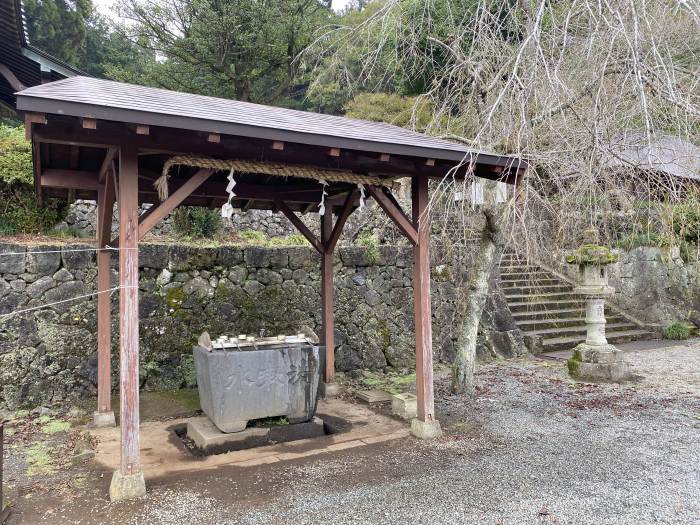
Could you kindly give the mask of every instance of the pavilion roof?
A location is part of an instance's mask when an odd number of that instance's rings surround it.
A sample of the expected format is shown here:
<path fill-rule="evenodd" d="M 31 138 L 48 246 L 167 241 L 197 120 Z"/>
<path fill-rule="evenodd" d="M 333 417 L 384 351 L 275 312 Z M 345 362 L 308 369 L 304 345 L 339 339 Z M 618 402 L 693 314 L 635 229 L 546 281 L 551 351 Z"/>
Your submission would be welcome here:
<path fill-rule="evenodd" d="M 460 144 L 419 133 L 389 124 L 269 106 L 92 78 L 78 76 L 26 89 L 18 93 L 18 109 L 108 120 L 244 136 L 253 138 L 286 141 L 323 146 L 460 161 L 466 156 L 477 156 L 480 164 L 502 165 L 514 162 L 511 158 L 474 150 Z"/>

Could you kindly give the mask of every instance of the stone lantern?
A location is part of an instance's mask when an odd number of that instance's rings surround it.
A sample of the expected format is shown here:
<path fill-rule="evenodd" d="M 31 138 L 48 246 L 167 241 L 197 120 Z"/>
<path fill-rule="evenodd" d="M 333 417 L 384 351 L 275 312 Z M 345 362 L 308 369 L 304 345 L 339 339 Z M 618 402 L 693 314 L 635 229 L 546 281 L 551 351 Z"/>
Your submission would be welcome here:
<path fill-rule="evenodd" d="M 575 378 L 585 380 L 621 382 L 631 378 L 628 365 L 623 358 L 623 353 L 613 345 L 608 343 L 605 333 L 605 298 L 610 296 L 615 290 L 608 285 L 607 266 L 617 260 L 616 255 L 608 248 L 597 244 L 590 230 L 587 234 L 588 238 L 580 248 L 568 255 L 566 259 L 568 263 L 577 265 L 579 269 L 579 284 L 573 291 L 585 297 L 586 305 L 586 341 L 574 348 L 573 356 L 567 362 L 570 375 Z"/>

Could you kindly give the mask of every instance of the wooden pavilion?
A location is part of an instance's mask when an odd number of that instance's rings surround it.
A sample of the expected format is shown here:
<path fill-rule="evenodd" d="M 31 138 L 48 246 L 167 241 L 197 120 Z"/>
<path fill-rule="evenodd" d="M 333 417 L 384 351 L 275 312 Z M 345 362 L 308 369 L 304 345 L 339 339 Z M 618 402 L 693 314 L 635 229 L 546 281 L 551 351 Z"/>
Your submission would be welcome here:
<path fill-rule="evenodd" d="M 463 146 L 390 125 L 272 107 L 132 85 L 78 76 L 26 89 L 16 94 L 18 110 L 24 114 L 27 135 L 33 144 L 35 182 L 38 198 L 50 195 L 98 200 L 98 292 L 109 290 L 111 247 L 118 248 L 120 297 L 120 403 L 121 465 L 112 480 L 112 497 L 134 497 L 146 491 L 140 467 L 139 436 L 139 392 L 138 243 L 151 228 L 181 204 L 217 208 L 228 202 L 242 209 L 266 209 L 285 214 L 321 255 L 322 291 L 322 340 L 326 348 L 324 379 L 326 393 L 334 383 L 333 253 L 346 221 L 359 204 L 363 191 L 376 201 L 414 247 L 414 304 L 418 414 L 413 433 L 426 436 L 440 429 L 434 417 L 430 288 L 428 190 L 429 180 L 452 176 L 460 178 L 470 169 L 477 176 L 515 184 L 521 179 L 526 165 L 518 159 L 469 150 Z M 110 404 L 110 302 L 108 293 L 98 293 L 98 395 L 96 421 L 114 422 Z M 391 191 L 394 179 L 411 178 L 412 210 L 408 217 Z M 320 218 L 320 239 L 311 232 L 297 214 L 317 211 L 323 199 L 326 211 Z M 115 240 L 110 237 L 114 201 L 119 209 L 119 235 Z M 236 181 L 233 196 L 227 192 L 227 175 Z M 139 217 L 139 203 L 154 204 Z M 158 193 L 167 178 L 168 196 Z"/>

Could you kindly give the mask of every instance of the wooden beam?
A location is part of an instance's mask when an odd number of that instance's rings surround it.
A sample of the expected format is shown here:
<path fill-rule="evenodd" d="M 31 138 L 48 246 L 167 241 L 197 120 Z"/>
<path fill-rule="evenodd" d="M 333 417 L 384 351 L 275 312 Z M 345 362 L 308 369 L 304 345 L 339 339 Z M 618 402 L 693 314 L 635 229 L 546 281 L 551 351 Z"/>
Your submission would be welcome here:
<path fill-rule="evenodd" d="M 0 63 L 0 76 L 3 76 L 7 82 L 14 91 L 21 91 L 25 89 L 25 86 L 19 80 L 11 70 L 4 64 Z M 2 505 L 0 502 L 0 510 L 2 510 Z"/>
<path fill-rule="evenodd" d="M 110 147 L 112 148 L 108 148 L 100 168 L 98 172 L 98 180 L 100 184 L 105 183 L 105 179 L 107 174 L 107 171 L 111 169 L 114 160 L 119 150 L 115 147 Z"/>
<path fill-rule="evenodd" d="M 47 169 L 42 172 L 40 178 L 42 187 L 64 188 L 69 189 L 96 191 L 99 189 L 98 173 L 89 171 L 52 169 Z"/>
<path fill-rule="evenodd" d="M 95 130 L 97 127 L 97 122 L 95 118 L 86 117 L 82 117 L 84 118 L 81 118 L 81 125 L 83 129 L 88 129 Z"/>
<path fill-rule="evenodd" d="M 435 166 L 435 159 L 426 159 L 425 161 L 425 165 L 428 166 Z"/>
<path fill-rule="evenodd" d="M 394 200 L 388 197 L 380 187 L 367 185 L 367 188 L 370 194 L 389 217 L 414 246 L 418 240 L 418 234 L 414 226 L 403 211 Z"/>
<path fill-rule="evenodd" d="M 322 244 L 294 212 L 289 208 L 285 202 L 279 199 L 275 199 L 274 202 L 275 206 L 280 210 L 320 254 L 323 254 L 324 250 Z"/>
<path fill-rule="evenodd" d="M 45 114 L 32 112 L 27 112 L 24 117 L 25 123 L 25 136 L 26 140 L 31 141 L 33 136 L 33 124 L 40 124 L 44 125 L 47 124 L 47 119 Z"/>
<path fill-rule="evenodd" d="M 99 249 L 103 248 L 109 244 L 111 236 L 113 209 L 116 198 L 115 185 L 115 180 L 111 177 L 106 177 L 104 184 L 99 185 L 98 192 L 97 229 L 96 236 Z"/>
<path fill-rule="evenodd" d="M 138 225 L 138 238 L 142 239 L 148 231 L 150 231 L 160 220 L 164 218 L 178 206 L 198 187 L 211 176 L 214 171 L 213 169 L 199 169 L 187 182 L 181 186 L 155 209 L 146 216 Z"/>
<path fill-rule="evenodd" d="M 418 233 L 417 243 L 414 247 L 413 278 L 415 335 L 416 339 L 416 377 L 417 399 L 417 418 L 424 422 L 434 421 L 432 342 L 429 245 L 430 235 L 430 226 L 428 214 L 428 178 L 419 177 L 412 177 L 412 215 L 414 227 Z"/>
<path fill-rule="evenodd" d="M 127 143 L 120 148 L 119 199 L 119 233 L 120 323 L 120 417 L 121 449 L 120 472 L 122 476 L 129 476 L 141 473 L 139 440 L 139 354 L 138 251 L 138 159 L 137 148 L 131 143 Z"/>
<path fill-rule="evenodd" d="M 139 135 L 149 135 L 150 133 L 150 129 L 148 125 L 137 124 L 135 130 L 136 134 Z"/>
<path fill-rule="evenodd" d="M 97 345 L 98 349 L 97 396 L 97 412 L 103 414 L 109 414 L 113 417 L 111 405 L 111 296 L 109 292 L 111 285 L 111 250 L 103 249 L 110 240 L 114 200 L 115 196 L 112 177 L 106 177 L 105 182 L 98 188 L 98 203 L 97 214 L 98 218 L 96 239 L 98 248 L 97 255 Z"/>
<path fill-rule="evenodd" d="M 357 197 L 358 190 L 354 190 L 349 193 L 346 199 L 341 212 L 337 219 L 330 236 L 324 246 L 324 250 L 327 251 L 333 252 L 336 245 L 342 232 L 342 230 L 347 220 L 354 209 L 354 203 Z"/>
<path fill-rule="evenodd" d="M 340 149 L 338 148 L 329 148 L 328 153 L 329 156 L 334 157 L 339 157 L 340 155 Z"/>
<path fill-rule="evenodd" d="M 220 143 L 221 139 L 221 138 L 220 134 L 216 133 L 209 133 L 208 136 L 207 141 L 211 143 L 216 143 L 216 144 Z"/>
<path fill-rule="evenodd" d="M 323 331 L 322 334 L 322 340 L 325 346 L 325 360 L 324 383 L 333 383 L 335 376 L 334 353 L 334 328 L 333 273 L 333 250 L 326 250 L 332 234 L 332 213 L 329 208 L 321 218 L 321 242 L 324 248 L 321 254 L 321 280 L 322 322 Z"/>
<path fill-rule="evenodd" d="M 280 141 L 274 141 L 272 144 L 272 149 L 275 150 L 279 151 L 283 151 L 285 146 L 285 143 Z"/>

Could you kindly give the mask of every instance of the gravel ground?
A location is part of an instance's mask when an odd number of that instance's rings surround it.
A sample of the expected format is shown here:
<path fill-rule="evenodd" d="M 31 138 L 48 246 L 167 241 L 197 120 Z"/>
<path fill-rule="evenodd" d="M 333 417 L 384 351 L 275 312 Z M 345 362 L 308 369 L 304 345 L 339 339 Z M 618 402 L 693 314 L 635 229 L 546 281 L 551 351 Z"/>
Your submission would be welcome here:
<path fill-rule="evenodd" d="M 700 340 L 681 347 L 625 353 L 637 373 L 645 377 L 625 386 L 573 383 L 566 374 L 564 363 L 531 358 L 484 365 L 478 369 L 479 395 L 473 400 L 447 394 L 447 378 L 438 378 L 436 388 L 437 413 L 447 432 L 443 438 L 429 443 L 406 439 L 296 461 L 241 470 L 222 469 L 181 479 L 162 480 L 150 487 L 148 497 L 138 502 L 115 504 L 94 502 L 92 508 L 55 507 L 45 521 L 55 523 L 90 523 L 87 512 L 109 513 L 110 521 L 93 521 L 97 523 L 155 524 L 332 524 L 477 523 L 494 524 L 636 524 L 659 523 L 700 525 Z"/>
<path fill-rule="evenodd" d="M 450 459 L 447 465 L 393 481 L 316 494 L 303 494 L 242 516 L 238 523 L 259 524 L 272 522 L 285 508 L 285 521 L 297 523 L 484 523 L 503 524 L 540 523 L 620 524 L 659 523 L 700 523 L 700 346 L 626 354 L 638 373 L 647 377 L 633 386 L 575 385 L 563 374 L 562 364 L 529 360 L 489 365 L 480 369 L 481 395 L 473 402 L 445 394 L 446 382 L 440 382 L 436 409 L 454 423 L 445 440 L 423 446 L 443 450 Z"/>

